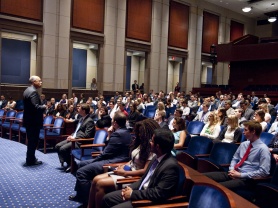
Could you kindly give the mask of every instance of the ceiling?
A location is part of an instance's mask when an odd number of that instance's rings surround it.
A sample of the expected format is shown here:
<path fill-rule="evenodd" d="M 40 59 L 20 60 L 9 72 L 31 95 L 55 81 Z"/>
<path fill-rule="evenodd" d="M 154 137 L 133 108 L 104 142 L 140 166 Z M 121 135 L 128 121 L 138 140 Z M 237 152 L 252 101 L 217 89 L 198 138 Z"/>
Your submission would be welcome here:
<path fill-rule="evenodd" d="M 217 5 L 233 11 L 239 13 L 248 17 L 253 18 L 259 20 L 266 19 L 269 17 L 264 13 L 271 13 L 275 11 L 276 17 L 278 14 L 278 1 L 276 0 L 206 0 L 206 1 Z M 244 8 L 246 6 L 251 6 L 252 10 L 248 13 L 244 13 L 242 10 L 243 6 Z M 270 5 L 274 2 L 274 6 Z"/>

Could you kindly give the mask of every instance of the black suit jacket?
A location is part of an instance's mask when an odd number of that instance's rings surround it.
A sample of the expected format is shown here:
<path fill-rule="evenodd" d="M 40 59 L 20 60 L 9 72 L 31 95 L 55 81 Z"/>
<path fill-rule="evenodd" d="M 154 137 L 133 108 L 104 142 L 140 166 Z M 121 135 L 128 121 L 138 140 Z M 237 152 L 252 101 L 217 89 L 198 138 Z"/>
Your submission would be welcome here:
<path fill-rule="evenodd" d="M 131 136 L 129 131 L 125 128 L 120 128 L 111 134 L 108 142 L 107 145 L 102 153 L 102 154 L 95 158 L 92 162 L 99 161 L 103 161 L 103 164 L 128 161 L 129 159 L 129 147 L 131 140 Z"/>
<path fill-rule="evenodd" d="M 94 121 L 89 117 L 91 116 L 87 115 L 82 122 L 82 123 L 78 130 L 76 134 L 76 138 L 93 138 L 95 134 L 95 126 Z M 82 143 L 84 143 L 83 141 Z"/>
<path fill-rule="evenodd" d="M 1 110 L 2 108 L 6 107 L 7 103 L 7 100 L 3 100 L 1 106 L 0 105 Z"/>
<path fill-rule="evenodd" d="M 25 126 L 29 126 L 42 127 L 43 125 L 43 114 L 45 110 L 46 107 L 41 104 L 40 96 L 33 85 L 31 85 L 24 91 L 23 96 L 24 107 L 23 124 Z"/>
<path fill-rule="evenodd" d="M 139 85 L 137 84 L 132 84 L 132 90 L 134 91 L 138 89 L 139 89 Z"/>
<path fill-rule="evenodd" d="M 161 200 L 165 200 L 170 197 L 176 194 L 178 185 L 179 177 L 179 168 L 177 160 L 170 154 L 172 153 L 167 153 L 162 160 L 158 165 L 155 170 L 151 178 L 147 189 L 145 190 L 138 190 L 142 182 L 148 173 L 149 170 L 152 164 L 156 158 L 153 158 L 148 167 L 147 170 L 140 180 L 134 183 L 129 186 L 133 189 L 131 197 L 131 200 L 140 200 L 145 199 L 155 201 Z"/>

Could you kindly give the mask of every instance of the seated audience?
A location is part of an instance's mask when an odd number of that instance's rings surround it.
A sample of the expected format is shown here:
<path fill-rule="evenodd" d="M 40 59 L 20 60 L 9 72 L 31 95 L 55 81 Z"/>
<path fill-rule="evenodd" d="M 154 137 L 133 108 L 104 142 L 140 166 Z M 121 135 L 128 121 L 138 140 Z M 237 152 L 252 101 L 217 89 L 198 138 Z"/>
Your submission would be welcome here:
<path fill-rule="evenodd" d="M 276 133 L 274 138 L 272 140 L 270 144 L 268 145 L 269 149 L 269 150 L 276 161 L 277 163 L 278 161 L 278 134 Z"/>
<path fill-rule="evenodd" d="M 112 120 L 110 116 L 108 114 L 108 110 L 105 106 L 101 106 L 99 110 L 100 119 L 97 120 L 96 125 L 97 128 L 109 128 L 111 125 L 111 120 Z"/>
<path fill-rule="evenodd" d="M 272 124 L 268 132 L 269 133 L 274 134 L 274 135 L 278 133 L 278 122 L 276 118 L 276 121 L 272 123 Z"/>
<path fill-rule="evenodd" d="M 258 106 L 261 111 L 262 109 L 265 113 L 265 114 L 264 118 L 265 122 L 269 123 L 271 120 L 271 115 L 269 113 L 268 105 L 265 103 L 263 103 Z"/>
<path fill-rule="evenodd" d="M 232 107 L 231 101 L 230 100 L 226 100 L 225 103 L 224 107 L 226 110 L 226 115 L 228 116 L 234 114 L 234 109 Z"/>
<path fill-rule="evenodd" d="M 155 154 L 150 152 L 150 144 L 149 142 L 153 134 L 155 129 L 159 128 L 159 125 L 152 119 L 146 119 L 136 123 L 134 128 L 135 138 L 131 145 L 130 152 L 131 160 L 124 165 L 120 166 L 115 170 L 113 172 L 101 174 L 95 177 L 92 183 L 90 192 L 89 201 L 89 206 L 96 205 L 93 207 L 100 208 L 101 206 L 101 201 L 105 194 L 116 190 L 117 186 L 116 183 L 117 179 L 119 179 L 131 176 L 142 176 L 146 171 L 149 163 L 152 159 Z"/>
<path fill-rule="evenodd" d="M 254 120 L 260 123 L 262 127 L 262 128 L 263 133 L 266 129 L 267 127 L 267 124 L 264 119 L 265 117 L 265 112 L 262 110 L 257 110 L 254 115 Z"/>
<path fill-rule="evenodd" d="M 129 131 L 125 128 L 126 120 L 126 116 L 120 112 L 116 112 L 112 121 L 112 126 L 108 130 L 108 137 L 109 137 L 107 145 L 104 150 L 100 155 L 93 159 L 89 160 L 81 161 L 79 165 L 79 168 L 76 173 L 76 181 L 75 188 L 76 194 L 74 197 L 73 195 L 69 196 L 69 200 L 77 201 L 82 202 L 84 207 L 86 207 L 88 202 L 88 198 L 91 185 L 91 182 L 94 178 L 96 176 L 103 173 L 103 166 L 104 164 L 120 162 L 125 162 L 129 160 L 129 147 L 131 140 L 131 136 Z"/>
<path fill-rule="evenodd" d="M 190 113 L 190 109 L 187 105 L 187 101 L 185 100 L 183 100 L 181 105 L 180 109 L 184 111 L 183 112 L 182 116 L 185 120 L 186 116 L 188 116 Z"/>
<path fill-rule="evenodd" d="M 239 128 L 238 121 L 238 117 L 235 115 L 229 115 L 227 121 L 227 125 L 220 133 L 216 140 L 219 141 L 230 143 L 237 143 L 241 141 L 242 133 L 241 129 Z"/>
<path fill-rule="evenodd" d="M 249 107 L 251 106 L 249 102 L 250 101 L 246 99 L 246 100 L 240 102 L 240 106 L 243 110 L 243 117 L 245 117 L 247 121 L 252 120 L 253 120 L 254 115 L 255 111 L 251 108 Z"/>
<path fill-rule="evenodd" d="M 125 114 L 126 116 L 127 117 L 128 117 L 128 113 L 125 109 L 125 104 L 123 102 L 119 104 L 119 110 L 117 110 Z"/>
<path fill-rule="evenodd" d="M 16 105 L 16 101 L 14 101 L 13 97 L 9 97 L 9 99 L 5 107 L 3 108 L 6 110 L 14 110 Z"/>
<path fill-rule="evenodd" d="M 66 114 L 66 109 L 65 105 L 63 105 L 59 103 L 58 103 L 53 113 L 53 116 L 57 117 L 61 117 L 65 118 Z"/>
<path fill-rule="evenodd" d="M 208 121 L 203 128 L 200 134 L 200 136 L 204 136 L 209 138 L 212 139 L 216 139 L 218 137 L 221 130 L 220 125 L 218 123 L 216 114 L 212 112 L 209 112 L 208 117 Z"/>
<path fill-rule="evenodd" d="M 78 121 L 78 123 L 74 133 L 66 138 L 66 140 L 60 142 L 54 147 L 57 151 L 62 168 L 65 161 L 67 164 L 66 172 L 70 172 L 71 159 L 70 154 L 71 156 L 71 141 L 77 138 L 93 138 L 95 134 L 95 126 L 93 121 L 90 117 L 89 115 L 90 107 L 86 104 L 80 104 L 80 107 L 76 108 L 78 109 L 78 114 L 82 116 L 81 117 Z M 75 148 L 79 148 L 81 144 L 87 143 L 89 142 L 85 142 L 79 143 L 81 142 L 75 142 Z"/>
<path fill-rule="evenodd" d="M 165 119 L 166 113 L 162 111 L 158 111 L 155 115 L 154 120 L 159 124 L 160 128 L 164 128 L 169 130 L 168 124 L 164 121 Z"/>
<path fill-rule="evenodd" d="M 137 109 L 137 107 L 136 103 L 132 103 L 131 105 L 130 103 L 129 109 L 130 107 L 130 112 L 127 118 L 128 122 L 128 126 L 131 128 L 132 128 L 136 125 L 135 124 L 139 118 L 140 117 L 140 113 Z"/>
<path fill-rule="evenodd" d="M 175 117 L 182 117 L 182 115 L 183 111 L 181 109 L 177 108 L 177 110 L 176 108 L 173 115 L 171 115 L 168 119 L 168 126 L 170 130 L 173 130 L 173 122 Z"/>
<path fill-rule="evenodd" d="M 61 104 L 67 106 L 68 102 L 67 95 L 65 94 L 63 94 L 61 100 L 58 102 Z"/>
<path fill-rule="evenodd" d="M 165 108 L 165 106 L 163 102 L 158 102 L 157 105 L 156 114 L 158 111 L 162 111 L 166 113 Z"/>
<path fill-rule="evenodd" d="M 221 126 L 223 126 L 227 125 L 227 120 L 226 109 L 221 107 L 217 110 L 218 125 L 219 124 Z"/>
<path fill-rule="evenodd" d="M 65 118 L 68 119 L 73 119 L 74 121 L 75 117 L 75 116 L 77 112 L 75 110 L 73 105 L 70 105 L 67 111 L 66 110 L 66 114 Z"/>
<path fill-rule="evenodd" d="M 103 208 L 118 207 L 120 208 L 125 207 L 132 207 L 131 201 L 144 199 L 148 200 L 157 201 L 163 202 L 163 200 L 175 195 L 178 186 L 179 176 L 179 167 L 177 162 L 175 158 L 171 155 L 171 151 L 173 147 L 174 143 L 174 137 L 171 131 L 164 129 L 156 129 L 152 138 L 151 143 L 151 152 L 157 154 L 150 163 L 145 173 L 140 180 L 128 186 L 122 190 L 115 191 L 108 194 L 104 197 L 102 205 Z"/>
<path fill-rule="evenodd" d="M 175 157 L 176 150 L 175 152 L 175 149 L 183 148 L 186 140 L 187 138 L 187 133 L 185 124 L 185 120 L 180 117 L 175 117 L 173 120 L 173 129 L 172 131 L 175 139 L 174 150 L 173 149 L 172 153 Z"/>
<path fill-rule="evenodd" d="M 5 96 L 3 95 L 1 95 L 0 102 L 0 109 L 6 108 L 5 107 L 7 104 L 7 100 L 5 100 Z"/>
<path fill-rule="evenodd" d="M 205 173 L 205 175 L 233 191 L 239 190 L 243 188 L 247 188 L 254 189 L 255 183 L 251 178 L 256 178 L 265 177 L 269 175 L 271 161 L 270 152 L 267 146 L 260 140 L 260 136 L 262 129 L 260 123 L 255 121 L 250 121 L 243 124 L 245 125 L 243 133 L 247 139 L 247 141 L 241 143 L 234 155 L 229 168 L 229 172 L 215 172 Z"/>
<path fill-rule="evenodd" d="M 137 98 L 137 102 L 138 102 L 137 106 L 137 110 L 141 113 L 143 113 L 144 108 L 145 110 L 145 106 L 142 102 L 142 99 L 141 98 Z"/>
<path fill-rule="evenodd" d="M 202 111 L 198 112 L 197 113 L 197 114 L 193 120 L 194 121 L 200 121 L 204 123 L 207 123 L 208 121 L 209 110 L 208 110 L 210 106 L 210 103 L 206 102 L 205 101 L 202 105 Z"/>
<path fill-rule="evenodd" d="M 245 127 L 243 125 L 244 122 L 248 122 L 247 121 L 245 117 L 243 117 L 243 112 L 244 112 L 242 108 L 239 108 L 235 109 L 235 115 L 237 116 L 238 120 L 238 124 L 240 128 L 241 128 Z"/>

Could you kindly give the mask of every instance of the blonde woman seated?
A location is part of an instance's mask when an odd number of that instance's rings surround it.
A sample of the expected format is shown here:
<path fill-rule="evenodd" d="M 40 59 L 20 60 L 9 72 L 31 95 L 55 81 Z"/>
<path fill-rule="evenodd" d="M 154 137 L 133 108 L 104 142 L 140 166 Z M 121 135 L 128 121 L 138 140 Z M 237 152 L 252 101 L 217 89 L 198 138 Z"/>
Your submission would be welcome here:
<path fill-rule="evenodd" d="M 185 120 L 180 117 L 175 117 L 173 120 L 173 127 L 174 129 L 172 130 L 175 140 L 174 146 L 174 150 L 172 150 L 172 153 L 175 157 L 176 153 L 175 149 L 178 149 L 184 147 L 185 142 L 187 137 L 187 133 L 185 124 Z"/>
<path fill-rule="evenodd" d="M 211 112 L 210 112 L 208 116 L 208 121 L 203 128 L 200 134 L 200 136 L 204 136 L 209 138 L 212 139 L 216 139 L 218 137 L 221 130 L 220 125 L 218 123 L 217 115 L 215 113 Z"/>
<path fill-rule="evenodd" d="M 156 115 L 160 110 L 161 113 L 161 111 L 166 113 L 165 108 L 165 106 L 163 102 L 158 102 L 156 111 Z"/>
<path fill-rule="evenodd" d="M 265 122 L 269 123 L 271 120 L 271 114 L 270 116 L 269 111 L 268 104 L 264 103 L 263 103 L 258 106 L 261 111 L 262 109 L 265 113 L 265 114 L 264 118 Z"/>
<path fill-rule="evenodd" d="M 227 127 L 224 128 L 220 133 L 217 139 L 215 140 L 229 143 L 237 143 L 241 141 L 242 133 L 241 129 L 239 127 L 238 121 L 238 117 L 235 115 L 229 115 L 227 121 Z"/>
<path fill-rule="evenodd" d="M 150 152 L 150 141 L 153 135 L 155 129 L 160 128 L 156 121 L 152 119 L 146 119 L 136 123 L 134 128 L 134 132 L 136 136 L 131 146 L 131 160 L 126 165 L 120 166 L 115 170 L 113 172 L 101 174 L 95 177 L 92 182 L 91 187 L 89 198 L 89 207 L 94 207 L 98 208 L 101 207 L 102 198 L 103 198 L 105 194 L 116 190 L 116 183 L 117 179 L 132 176 L 141 176 L 145 173 L 149 163 L 153 159 L 154 154 Z"/>
<path fill-rule="evenodd" d="M 267 126 L 267 124 L 264 119 L 265 117 L 265 112 L 262 110 L 257 110 L 254 115 L 254 120 L 259 122 L 261 124 L 262 128 L 262 132 L 264 132 L 266 130 Z"/>

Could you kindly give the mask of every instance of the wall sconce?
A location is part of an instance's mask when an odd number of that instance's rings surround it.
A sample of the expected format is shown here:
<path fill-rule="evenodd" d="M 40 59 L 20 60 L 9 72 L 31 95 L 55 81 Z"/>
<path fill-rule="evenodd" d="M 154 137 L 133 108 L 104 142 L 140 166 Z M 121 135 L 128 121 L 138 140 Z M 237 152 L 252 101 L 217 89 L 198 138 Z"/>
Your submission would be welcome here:
<path fill-rule="evenodd" d="M 252 9 L 252 7 L 248 6 L 243 8 L 242 7 L 242 11 L 248 13 L 246 12 L 250 12 Z"/>
<path fill-rule="evenodd" d="M 269 17 L 268 19 L 269 23 L 270 21 L 271 23 L 276 21 L 277 19 L 277 17 L 276 17 L 272 16 L 274 17 Z"/>

